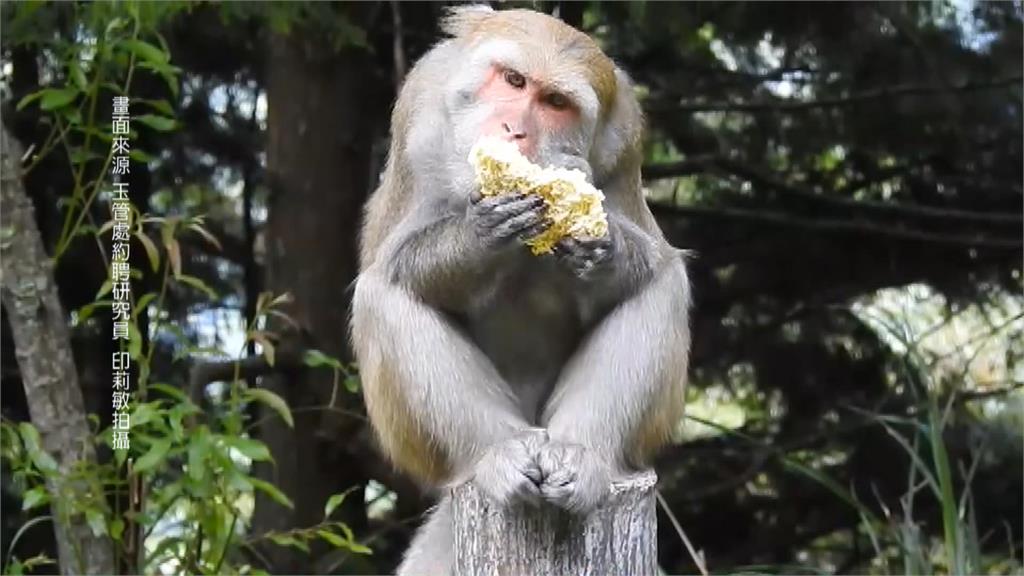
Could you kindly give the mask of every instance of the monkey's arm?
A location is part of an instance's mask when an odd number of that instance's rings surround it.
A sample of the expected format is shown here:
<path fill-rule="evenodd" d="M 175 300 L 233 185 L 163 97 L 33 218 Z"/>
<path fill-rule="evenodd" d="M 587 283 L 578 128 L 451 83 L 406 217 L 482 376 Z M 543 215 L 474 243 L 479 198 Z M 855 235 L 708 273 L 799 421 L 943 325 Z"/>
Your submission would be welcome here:
<path fill-rule="evenodd" d="M 398 227 L 408 231 L 390 238 L 383 253 L 389 280 L 410 290 L 428 304 L 450 311 L 461 311 L 476 297 L 484 293 L 483 287 L 494 275 L 495 262 L 505 251 L 523 248 L 511 241 L 518 237 L 529 237 L 542 225 L 543 201 L 537 197 L 503 196 L 484 198 L 476 196 L 465 209 L 444 213 L 424 207 L 416 211 L 411 221 Z"/>
<path fill-rule="evenodd" d="M 383 448 L 399 466 L 428 482 L 439 483 L 468 472 L 489 447 L 529 427 L 507 385 L 484 354 L 448 321 L 444 314 L 425 304 L 409 290 L 388 280 L 380 266 L 372 265 L 358 277 L 353 300 L 352 341 L 358 357 L 367 407 Z"/>
<path fill-rule="evenodd" d="M 569 508 L 586 509 L 596 503 L 607 489 L 607 474 L 621 473 L 647 464 L 654 451 L 667 442 L 682 413 L 688 360 L 689 336 L 688 320 L 689 292 L 686 270 L 681 258 L 670 258 L 637 293 L 614 308 L 595 326 L 565 367 L 544 413 L 542 422 L 547 428 L 552 440 L 562 444 L 582 446 L 584 450 L 561 464 L 551 462 L 551 456 L 542 468 L 554 469 L 564 486 L 553 488 L 567 499 Z"/>

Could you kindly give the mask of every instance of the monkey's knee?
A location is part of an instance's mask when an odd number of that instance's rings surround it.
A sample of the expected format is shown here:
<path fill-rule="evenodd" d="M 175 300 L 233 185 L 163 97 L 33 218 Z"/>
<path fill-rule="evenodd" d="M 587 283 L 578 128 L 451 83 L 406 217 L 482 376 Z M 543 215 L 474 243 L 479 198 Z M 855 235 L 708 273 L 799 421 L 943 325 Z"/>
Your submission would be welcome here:
<path fill-rule="evenodd" d="M 441 501 L 415 536 L 397 572 L 397 576 L 448 576 L 454 573 L 454 548 L 451 505 L 450 497 L 446 496 Z"/>

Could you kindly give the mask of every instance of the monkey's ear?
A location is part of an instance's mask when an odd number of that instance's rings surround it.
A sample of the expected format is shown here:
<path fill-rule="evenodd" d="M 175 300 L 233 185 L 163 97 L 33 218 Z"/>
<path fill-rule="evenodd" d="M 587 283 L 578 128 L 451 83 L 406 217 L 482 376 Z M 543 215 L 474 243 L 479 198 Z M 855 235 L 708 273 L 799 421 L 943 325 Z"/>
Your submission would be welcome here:
<path fill-rule="evenodd" d="M 615 67 L 616 88 L 615 97 L 607 114 L 604 126 L 596 135 L 594 149 L 597 153 L 596 158 L 592 158 L 595 164 L 595 180 L 602 179 L 612 173 L 620 171 L 623 165 L 634 165 L 638 168 L 642 158 L 643 115 L 635 94 L 633 83 L 625 72 Z"/>
<path fill-rule="evenodd" d="M 458 6 L 449 8 L 441 21 L 441 30 L 448 35 L 455 37 L 465 37 L 470 35 L 486 20 L 496 12 L 490 6 L 481 4 Z"/>

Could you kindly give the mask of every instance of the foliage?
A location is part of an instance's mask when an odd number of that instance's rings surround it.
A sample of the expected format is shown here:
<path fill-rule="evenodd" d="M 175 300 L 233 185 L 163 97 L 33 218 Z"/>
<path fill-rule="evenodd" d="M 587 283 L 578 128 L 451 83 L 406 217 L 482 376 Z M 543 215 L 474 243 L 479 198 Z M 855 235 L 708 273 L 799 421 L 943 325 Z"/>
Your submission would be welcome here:
<path fill-rule="evenodd" d="M 166 335 L 183 351 L 182 359 L 194 354 L 230 354 L 197 346 L 168 321 L 167 300 L 172 292 L 189 288 L 213 301 L 219 297 L 202 279 L 185 273 L 180 239 L 191 234 L 219 250 L 219 241 L 204 226 L 204 216 L 157 216 L 134 211 L 132 215 L 131 235 L 144 250 L 147 264 L 161 278 L 154 290 L 132 297 L 130 339 L 125 347 L 138 371 L 130 415 L 132 440 L 130 450 L 113 449 L 111 427 L 98 428 L 99 416 L 92 415 L 94 444 L 110 457 L 62 474 L 52 457 L 42 449 L 38 431 L 29 423 L 0 422 L 0 455 L 8 465 L 25 512 L 45 508 L 54 497 L 69 501 L 71 515 L 84 515 L 95 535 L 106 535 L 114 542 L 118 564 L 129 573 L 157 573 L 168 569 L 193 573 L 266 573 L 252 565 L 254 543 L 261 540 L 306 549 L 313 538 L 356 554 L 370 554 L 345 523 L 327 519 L 344 495 L 330 499 L 323 523 L 310 527 L 247 537 L 255 492 L 262 492 L 286 507 L 293 504 L 276 486 L 252 474 L 251 463 L 273 461 L 266 444 L 249 436 L 249 405 L 264 404 L 291 426 L 293 421 L 287 402 L 269 390 L 247 386 L 237 370 L 226 386 L 225 400 L 211 411 L 153 369 L 155 352 Z M 33 25 L 49 23 L 35 18 L 40 5 L 27 3 L 14 6 L 11 24 L 18 42 L 40 42 L 61 63 L 51 85 L 20 98 L 17 110 L 37 105 L 50 132 L 24 168 L 27 175 L 52 154 L 65 154 L 74 178 L 63 204 L 65 216 L 53 257 L 58 261 L 78 236 L 94 236 L 101 252 L 114 220 L 96 225 L 92 208 L 107 184 L 113 152 L 98 107 L 115 95 L 132 95 L 132 77 L 142 69 L 163 78 L 171 97 L 178 97 L 180 68 L 171 63 L 171 55 L 157 27 L 186 5 L 178 3 L 73 4 L 76 43 L 46 37 Z M 241 354 L 249 342 L 258 343 L 266 360 L 273 365 L 276 333 L 260 328 L 271 315 L 288 319 L 280 308 L 290 297 L 262 294 L 245 334 Z M 130 97 L 130 107 L 148 111 L 132 116 L 134 126 L 163 133 L 178 129 L 174 106 L 168 101 Z M 17 535 L 7 544 L 3 573 L 22 574 L 54 562 L 43 555 L 22 559 L 13 554 Z M 111 307 L 109 278 L 90 301 L 74 311 L 76 325 L 88 324 L 98 310 Z M 55 485 L 69 487 L 77 480 L 90 489 L 51 495 L 45 486 L 48 478 L 62 479 Z M 346 370 L 338 361 L 318 352 L 311 364 Z M 135 148 L 130 157 L 141 164 L 152 160 L 151 156 Z M 130 276 L 138 281 L 147 272 L 135 266 Z M 48 516 L 26 523 L 25 530 Z M 142 323 L 148 324 L 148 334 L 143 338 Z"/>

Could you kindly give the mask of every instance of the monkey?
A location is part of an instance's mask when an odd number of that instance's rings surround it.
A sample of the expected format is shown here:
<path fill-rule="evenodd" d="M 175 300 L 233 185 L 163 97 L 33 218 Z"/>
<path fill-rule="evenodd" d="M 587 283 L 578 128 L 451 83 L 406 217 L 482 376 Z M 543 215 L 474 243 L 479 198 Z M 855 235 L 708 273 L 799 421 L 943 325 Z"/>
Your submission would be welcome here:
<path fill-rule="evenodd" d="M 498 505 L 549 503 L 579 515 L 589 513 L 609 495 L 612 480 L 649 465 L 655 452 L 669 441 L 683 411 L 689 349 L 690 288 L 682 252 L 668 244 L 644 200 L 641 183 L 643 117 L 630 79 L 587 35 L 544 13 L 472 6 L 451 9 L 441 23 L 446 37 L 420 58 L 406 78 L 393 108 L 389 154 L 379 185 L 366 202 L 360 245 L 360 270 L 354 288 L 350 332 L 370 419 L 380 445 L 395 465 L 429 487 L 444 488 L 471 481 Z M 467 158 L 472 145 L 484 135 L 512 142 L 535 164 L 580 169 L 603 194 L 609 233 L 602 238 L 561 240 L 551 255 L 533 256 L 523 243 L 545 229 L 544 205 L 538 198 L 520 194 L 481 197 Z M 407 551 L 398 574 L 453 572 L 450 496 L 443 496 Z"/>

